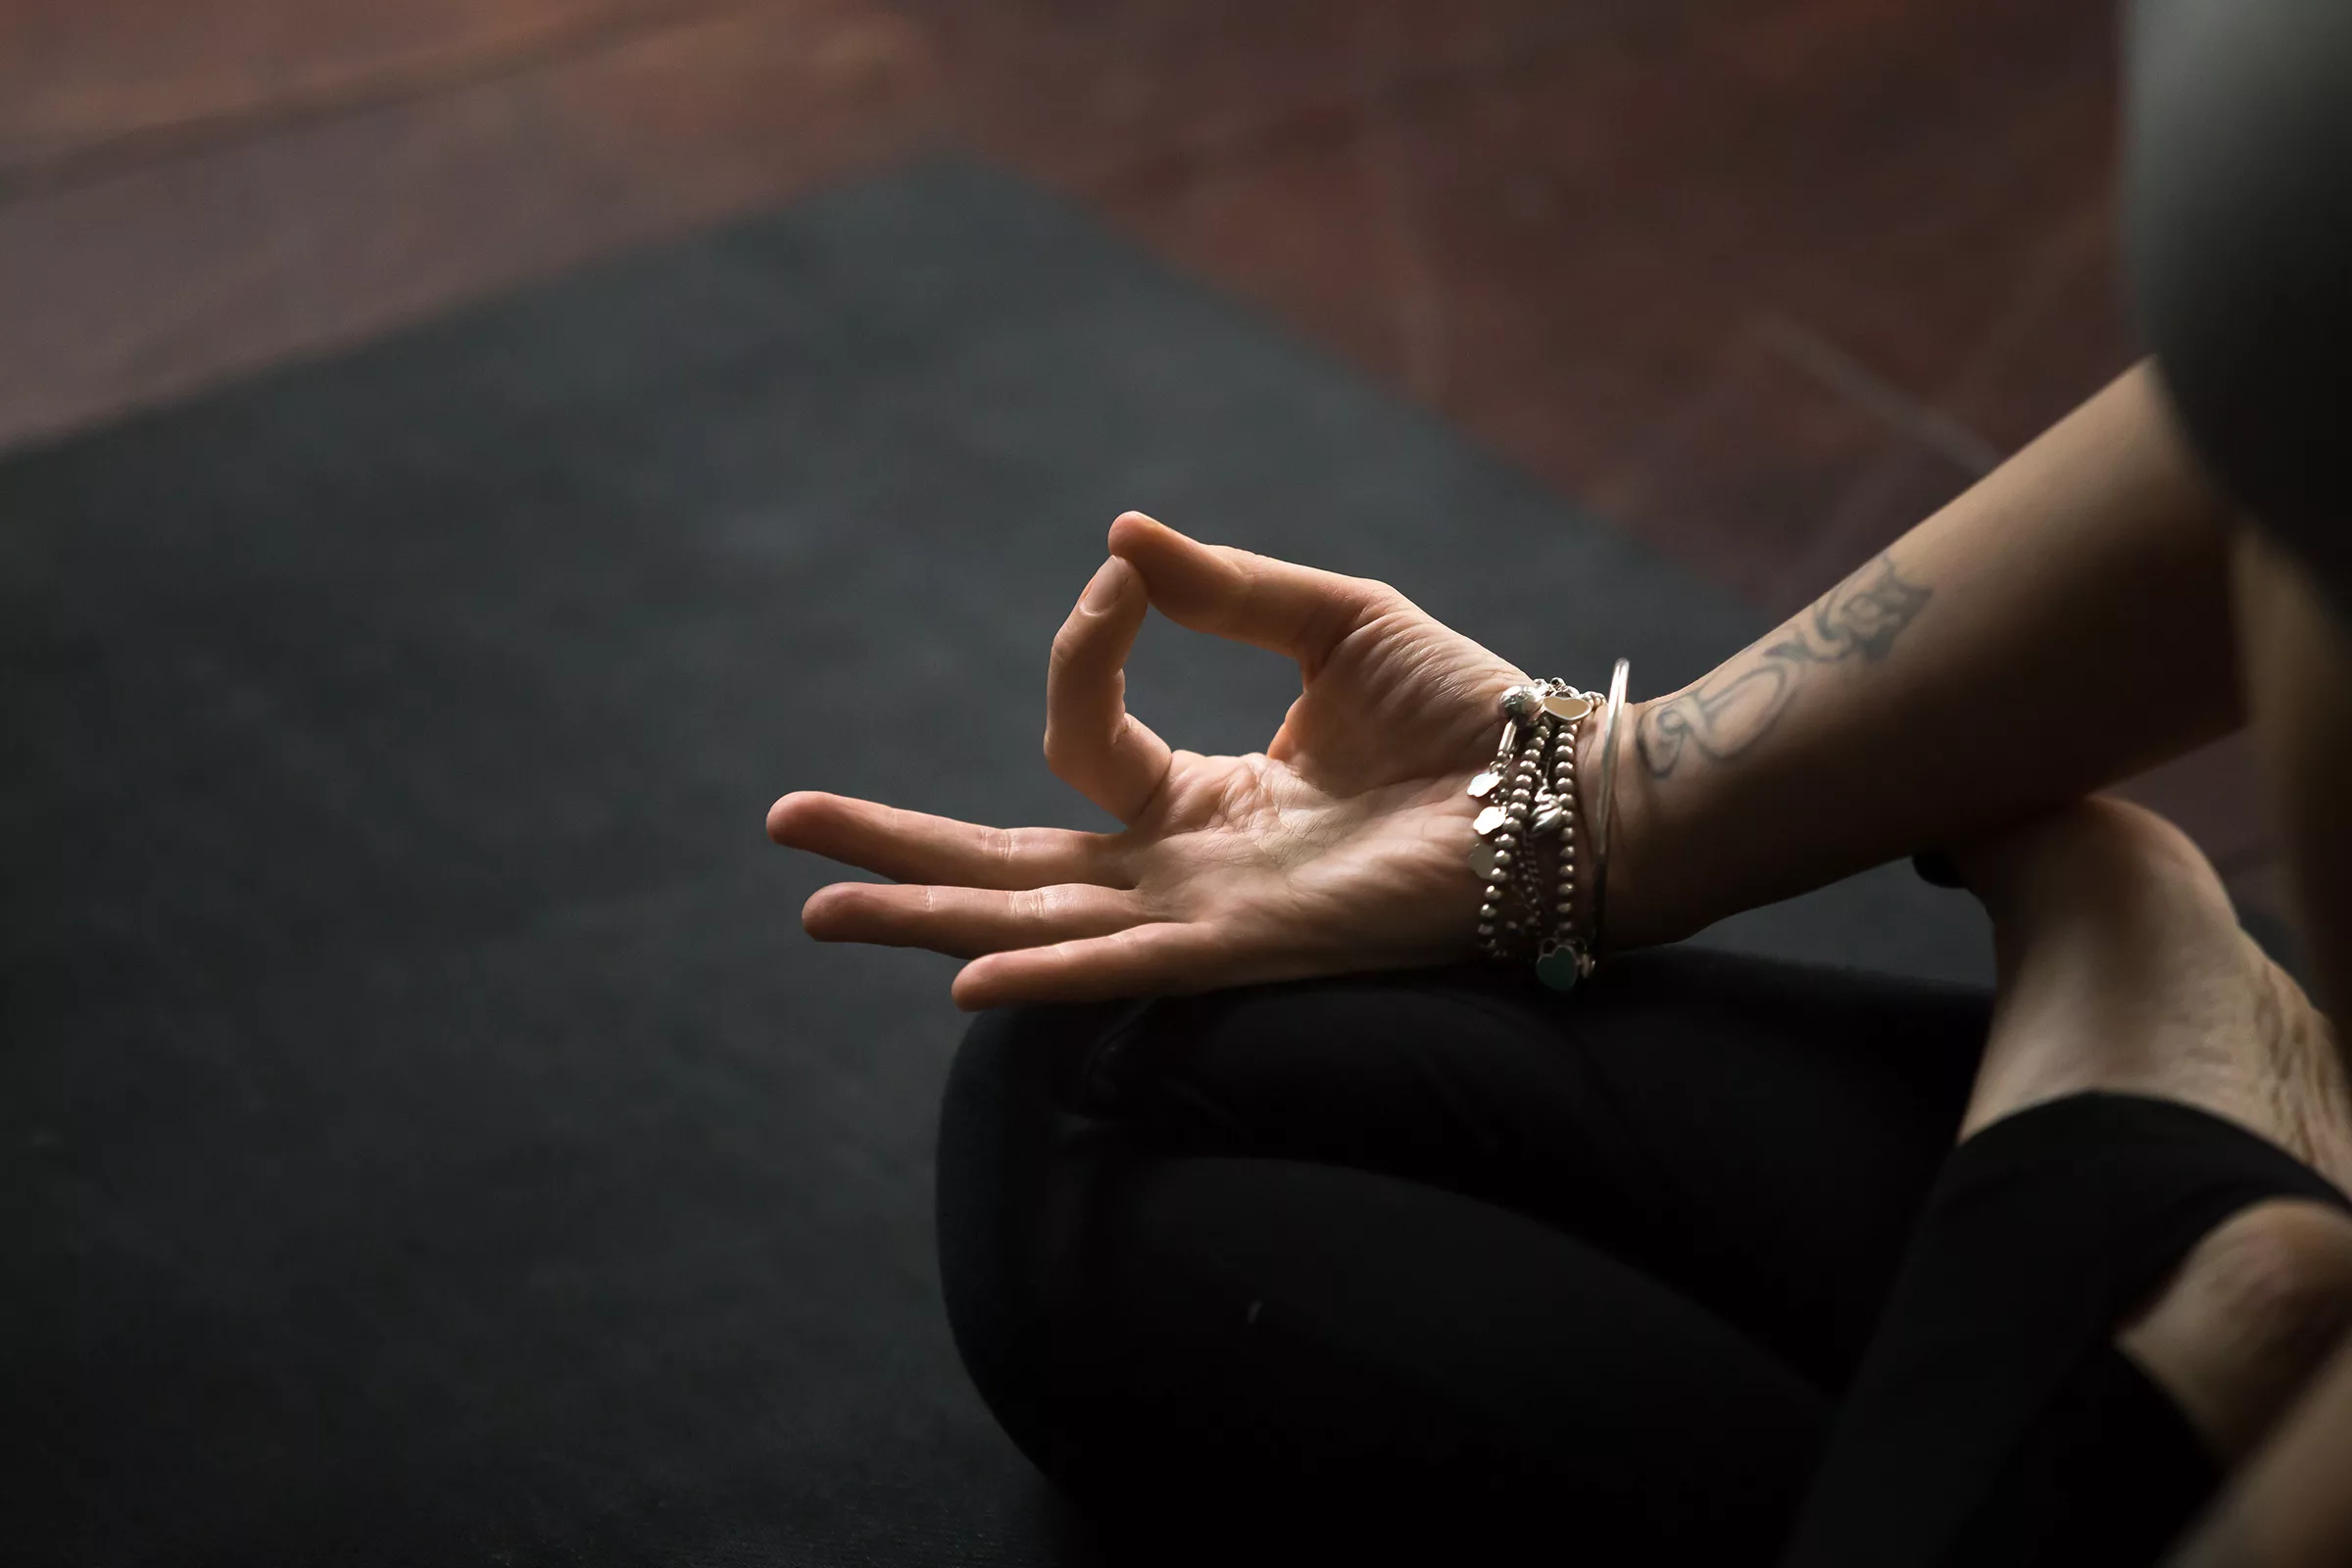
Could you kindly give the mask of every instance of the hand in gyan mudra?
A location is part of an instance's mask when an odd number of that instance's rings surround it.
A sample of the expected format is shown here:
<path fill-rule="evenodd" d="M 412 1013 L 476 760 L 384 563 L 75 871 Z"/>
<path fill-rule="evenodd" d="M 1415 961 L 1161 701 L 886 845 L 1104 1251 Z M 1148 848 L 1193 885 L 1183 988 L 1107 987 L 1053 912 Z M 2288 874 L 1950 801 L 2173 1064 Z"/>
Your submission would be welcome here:
<path fill-rule="evenodd" d="M 953 984 L 958 1007 L 1176 994 L 1323 974 L 1442 964 L 1472 956 L 1482 889 L 1465 862 L 1479 807 L 1464 785 L 1492 760 L 1500 731 L 1497 697 L 1526 673 L 1438 622 L 1390 586 L 1198 541 L 1134 512 L 1111 525 L 1109 556 L 1052 643 L 1045 755 L 1052 771 L 1127 825 L 1118 833 L 986 826 L 810 790 L 785 795 L 767 814 L 773 840 L 894 878 L 892 883 L 836 882 L 815 892 L 803 909 L 804 928 L 815 939 L 919 947 L 969 959 Z M 1125 709 L 1123 663 L 1152 607 L 1181 626 L 1255 645 L 1298 661 L 1303 687 L 1262 754 L 1215 758 L 1174 748 Z"/>

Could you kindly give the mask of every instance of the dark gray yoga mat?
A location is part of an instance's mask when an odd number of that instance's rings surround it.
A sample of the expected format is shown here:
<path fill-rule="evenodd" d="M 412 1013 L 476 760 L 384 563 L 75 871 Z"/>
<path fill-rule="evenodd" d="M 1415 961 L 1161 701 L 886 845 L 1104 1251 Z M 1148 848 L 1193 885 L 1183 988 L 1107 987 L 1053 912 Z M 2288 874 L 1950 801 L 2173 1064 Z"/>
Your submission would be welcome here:
<path fill-rule="evenodd" d="M 1641 695 L 1679 685 L 1761 629 L 1756 620 L 1254 316 L 1173 278 L 1034 189 L 985 171 L 941 166 L 858 186 L 0 465 L 0 1101 L 9 1153 L 0 1287 L 13 1562 L 1068 1563 L 1088 1554 L 963 1382 L 936 1299 L 928 1188 L 934 1099 L 960 1031 L 945 957 L 810 945 L 796 927 L 802 899 L 836 872 L 764 843 L 762 811 L 783 790 L 821 787 L 988 821 L 1111 825 L 1046 773 L 1039 753 L 1046 648 L 1121 508 L 1141 505 L 1203 536 L 1396 581 L 1430 610 L 1534 669 L 1600 675 L 1628 652 Z M 1964 978 L 1988 968 L 1971 906 L 1891 868 L 1716 935 L 1748 947 Z M 1134 706 L 1179 746 L 1260 748 L 1297 689 L 1292 666 L 1157 623 L 1136 656 Z"/>

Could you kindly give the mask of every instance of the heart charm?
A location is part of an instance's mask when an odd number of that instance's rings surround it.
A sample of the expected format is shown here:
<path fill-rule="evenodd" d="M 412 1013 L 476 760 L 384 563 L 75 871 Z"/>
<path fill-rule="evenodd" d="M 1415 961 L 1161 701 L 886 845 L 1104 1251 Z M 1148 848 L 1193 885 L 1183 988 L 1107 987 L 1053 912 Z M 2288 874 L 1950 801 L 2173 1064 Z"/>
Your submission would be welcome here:
<path fill-rule="evenodd" d="M 1565 991 L 1572 989 L 1582 976 L 1580 963 L 1574 950 L 1562 947 L 1539 958 L 1535 966 L 1540 980 L 1546 986 L 1554 990 Z"/>
<path fill-rule="evenodd" d="M 1564 721 L 1572 721 L 1580 719 L 1590 713 L 1594 706 L 1591 698 L 1580 694 L 1553 694 L 1545 698 L 1543 706 L 1545 711 Z"/>

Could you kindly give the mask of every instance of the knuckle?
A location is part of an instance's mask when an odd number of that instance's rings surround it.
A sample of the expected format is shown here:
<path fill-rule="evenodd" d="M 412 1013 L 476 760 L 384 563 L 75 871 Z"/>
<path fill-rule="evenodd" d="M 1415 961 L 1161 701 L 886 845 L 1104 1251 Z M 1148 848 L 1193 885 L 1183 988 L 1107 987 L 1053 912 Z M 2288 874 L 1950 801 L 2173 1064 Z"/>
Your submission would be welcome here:
<path fill-rule="evenodd" d="M 1389 613 L 1407 603 L 1403 595 L 1386 580 L 1357 577 L 1353 582 L 1353 592 L 1346 597 L 1345 614 L 1358 623 Z"/>
<path fill-rule="evenodd" d="M 1088 646 L 1087 630 L 1074 623 L 1064 625 L 1054 636 L 1050 646 L 1048 662 L 1050 674 L 1062 672 L 1083 656 Z"/>

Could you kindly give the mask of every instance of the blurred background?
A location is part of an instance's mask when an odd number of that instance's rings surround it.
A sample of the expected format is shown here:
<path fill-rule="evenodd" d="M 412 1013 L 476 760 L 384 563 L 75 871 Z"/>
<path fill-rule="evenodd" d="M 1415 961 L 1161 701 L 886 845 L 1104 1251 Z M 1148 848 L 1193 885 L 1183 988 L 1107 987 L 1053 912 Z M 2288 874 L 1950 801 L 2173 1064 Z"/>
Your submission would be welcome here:
<path fill-rule="evenodd" d="M 818 787 L 982 821 L 1102 827 L 1038 758 L 1046 651 L 1120 508 L 1144 507 L 1203 537 L 1381 577 L 1524 666 L 1595 680 L 1625 652 L 1641 698 L 1693 679 L 1956 494 L 2137 357 L 2115 260 L 2116 7 L 2094 0 L 0 0 L 0 1374 L 19 1469 L 11 1562 L 1102 1562 L 972 1392 L 941 1310 L 931 1217 L 939 1091 L 962 1031 L 945 956 L 808 943 L 796 911 L 841 869 L 767 845 L 760 816 L 784 790 Z M 1945 979 L 1990 977 L 1981 912 L 1895 864 L 1717 928 L 1730 946 Z M 1260 747 L 1297 684 L 1279 660 L 1156 627 L 1130 663 L 1137 710 L 1178 746 Z M 2246 746 L 2230 740 L 2129 786 L 2206 845 L 2259 938 L 2283 946 L 2279 861 Z"/>
<path fill-rule="evenodd" d="M 1796 608 L 2082 398 L 2135 357 L 2114 263 L 2115 37 L 2111 5 L 2030 0 L 0 0 L 0 451 L 106 421 L 292 357 L 316 356 L 532 278 L 945 148 L 1013 168 L 1076 201 L 1181 270 L 1268 310 L 1622 530 L 1775 616 Z M 2282 894 L 2245 746 L 2231 741 L 2132 787 L 2204 842 L 2254 923 L 2275 920 Z"/>

